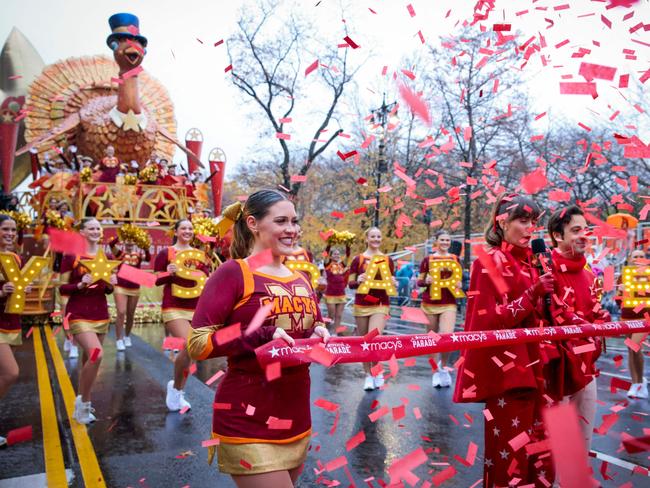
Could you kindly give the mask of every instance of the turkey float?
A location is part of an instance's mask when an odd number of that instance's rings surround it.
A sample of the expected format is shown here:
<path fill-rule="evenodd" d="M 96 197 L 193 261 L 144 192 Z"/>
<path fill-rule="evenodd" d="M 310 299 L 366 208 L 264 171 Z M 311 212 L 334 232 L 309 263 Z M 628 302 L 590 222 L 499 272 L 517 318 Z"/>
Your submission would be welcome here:
<path fill-rule="evenodd" d="M 140 34 L 138 17 L 127 13 L 119 13 L 110 17 L 109 22 L 112 32 L 107 39 L 107 45 L 113 52 L 113 60 L 103 56 L 71 58 L 47 66 L 31 85 L 28 94 L 25 139 L 28 143 L 15 154 L 20 155 L 35 147 L 41 153 L 54 157 L 58 146 L 77 146 L 78 152 L 99 162 L 104 156 L 109 145 L 114 148 L 116 157 L 123 162 L 136 161 L 141 169 L 150 160 L 161 158 L 171 160 L 176 145 L 201 166 L 197 156 L 176 140 L 176 125 L 172 103 L 166 89 L 143 70 L 141 65 L 146 54 L 147 39 Z"/>

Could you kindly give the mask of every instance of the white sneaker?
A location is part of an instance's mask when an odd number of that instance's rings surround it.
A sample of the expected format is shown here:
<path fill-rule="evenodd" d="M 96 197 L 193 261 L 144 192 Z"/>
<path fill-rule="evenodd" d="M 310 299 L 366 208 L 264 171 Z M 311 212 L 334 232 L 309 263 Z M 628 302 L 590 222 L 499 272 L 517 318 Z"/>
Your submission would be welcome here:
<path fill-rule="evenodd" d="M 443 369 L 441 371 L 439 376 L 440 380 L 440 387 L 445 388 L 447 388 L 451 386 L 451 376 L 449 372 Z"/>
<path fill-rule="evenodd" d="M 374 377 L 370 375 L 367 375 L 364 382 L 364 390 L 367 391 L 372 391 L 376 388 L 375 387 Z"/>
<path fill-rule="evenodd" d="M 385 385 L 384 384 L 385 382 L 383 374 L 380 374 L 380 375 L 373 377 L 374 388 L 378 389 Z"/>
<path fill-rule="evenodd" d="M 71 344 L 70 347 L 68 355 L 68 358 L 72 359 L 77 358 L 78 358 L 79 355 L 78 346 Z"/>
<path fill-rule="evenodd" d="M 179 411 L 185 408 L 190 409 L 191 407 L 190 403 L 185 400 L 184 395 L 184 391 L 175 389 L 173 385 L 175 381 L 170 380 L 167 385 L 166 405 L 170 411 Z"/>
<path fill-rule="evenodd" d="M 643 385 L 640 383 L 632 383 L 631 387 L 630 388 L 627 393 L 627 396 L 631 398 L 636 398 L 640 388 Z"/>
<path fill-rule="evenodd" d="M 96 416 L 92 413 L 96 410 L 92 409 L 91 402 L 83 402 L 80 395 L 78 395 L 75 400 L 75 409 L 73 414 L 73 418 L 81 424 L 89 424 L 96 421 Z"/>
<path fill-rule="evenodd" d="M 64 341 L 64 347 L 63 345 L 64 351 L 65 352 L 69 352 L 70 348 L 72 344 L 72 341 L 66 338 Z"/>
<path fill-rule="evenodd" d="M 0 448 L 5 447 L 7 445 L 7 441 L 5 437 L 0 436 Z"/>
<path fill-rule="evenodd" d="M 132 346 L 132 342 L 130 337 L 129 335 L 125 335 L 123 340 L 126 347 L 130 347 Z"/>
<path fill-rule="evenodd" d="M 437 370 L 432 376 L 432 386 L 435 388 L 440 388 L 441 386 L 441 381 L 440 374 Z"/>
<path fill-rule="evenodd" d="M 126 349 L 124 340 L 123 339 L 120 339 L 116 340 L 116 347 L 117 351 L 123 351 Z"/>
<path fill-rule="evenodd" d="M 639 388 L 637 394 L 637 398 L 644 399 L 648 399 L 649 395 L 648 394 L 648 384 L 647 380 L 643 377 L 643 381 L 639 386 Z"/>

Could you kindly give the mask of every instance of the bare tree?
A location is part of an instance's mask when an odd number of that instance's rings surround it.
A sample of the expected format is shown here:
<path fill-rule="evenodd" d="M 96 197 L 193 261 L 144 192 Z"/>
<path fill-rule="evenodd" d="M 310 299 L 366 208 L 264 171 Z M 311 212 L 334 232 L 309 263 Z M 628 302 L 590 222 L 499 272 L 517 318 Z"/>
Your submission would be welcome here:
<path fill-rule="evenodd" d="M 337 107 L 356 70 L 351 68 L 348 61 L 348 49 L 342 49 L 342 54 L 328 46 L 318 46 L 316 41 L 309 36 L 310 28 L 306 22 L 292 14 L 278 18 L 279 1 L 265 0 L 254 6 L 250 5 L 243 9 L 238 24 L 238 31 L 228 42 L 227 47 L 232 67 L 233 83 L 260 108 L 275 134 L 284 134 L 285 120 L 293 114 L 300 97 L 302 81 L 305 77 L 305 69 L 300 60 L 317 56 L 318 72 L 310 75 L 319 77 L 322 89 L 328 94 L 323 114 L 315 117 L 315 128 L 310 142 L 306 148 L 297 148 L 281 136 L 277 139 L 282 155 L 279 164 L 279 181 L 294 197 L 298 196 L 302 183 L 291 181 L 292 173 L 303 176 L 307 174 L 314 162 L 342 132 L 341 128 L 328 132 L 329 125 L 335 121 Z M 305 104 L 318 105 L 319 97 L 314 96 L 303 100 Z M 310 54 L 310 49 L 317 46 L 317 54 Z"/>

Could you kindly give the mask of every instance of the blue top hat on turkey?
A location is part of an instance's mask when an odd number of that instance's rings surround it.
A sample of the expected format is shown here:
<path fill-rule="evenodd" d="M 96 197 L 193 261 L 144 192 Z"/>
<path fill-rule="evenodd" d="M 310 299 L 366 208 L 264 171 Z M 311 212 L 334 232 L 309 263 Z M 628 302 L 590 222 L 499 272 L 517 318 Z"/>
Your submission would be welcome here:
<path fill-rule="evenodd" d="M 140 35 L 139 26 L 139 20 L 137 16 L 129 13 L 118 13 L 113 15 L 109 18 L 109 22 L 112 32 L 106 39 L 107 45 L 114 51 L 121 40 L 127 39 L 131 39 L 140 43 L 143 48 L 146 47 L 148 42 L 146 37 Z"/>

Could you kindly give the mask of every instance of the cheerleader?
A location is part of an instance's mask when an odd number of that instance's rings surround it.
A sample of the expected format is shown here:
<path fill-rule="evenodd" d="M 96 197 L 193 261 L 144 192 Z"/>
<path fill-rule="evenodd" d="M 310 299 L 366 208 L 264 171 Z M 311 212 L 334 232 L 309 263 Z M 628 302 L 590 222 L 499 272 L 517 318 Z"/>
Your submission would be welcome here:
<path fill-rule="evenodd" d="M 628 347 L 628 366 L 631 374 L 632 384 L 627 394 L 628 397 L 633 398 L 648 399 L 648 390 L 647 381 L 644 376 L 644 357 L 642 347 L 635 351 Z M 621 320 L 643 320 L 649 312 L 647 306 L 636 312 L 637 305 L 627 305 L 623 291 L 618 294 L 623 297 L 618 301 L 621 308 Z M 650 265 L 645 257 L 643 249 L 635 249 L 630 253 L 627 266 L 633 266 L 642 267 Z M 640 345 L 647 335 L 646 333 L 631 334 L 631 340 Z"/>
<path fill-rule="evenodd" d="M 190 331 L 190 324 L 199 298 L 182 298 L 172 295 L 172 284 L 187 287 L 194 287 L 197 282 L 175 275 L 179 270 L 174 261 L 176 253 L 188 250 L 197 250 L 190 245 L 195 236 L 192 222 L 186 219 L 180 219 L 174 226 L 174 240 L 173 245 L 158 253 L 154 263 L 154 271 L 159 273 L 155 284 L 163 287 L 162 310 L 162 318 L 166 331 L 174 337 L 186 339 Z M 191 407 L 190 403 L 185 399 L 183 390 L 191 363 L 187 350 L 183 348 L 175 358 L 174 365 L 174 378 L 167 383 L 166 404 L 170 411 L 177 411 Z M 207 275 L 209 274 L 209 267 L 203 263 L 191 263 L 197 270 Z"/>
<path fill-rule="evenodd" d="M 68 323 L 75 342 L 82 350 L 82 366 L 80 370 L 78 389 L 73 417 L 81 424 L 88 424 L 96 420 L 91 403 L 91 391 L 100 366 L 103 354 L 102 345 L 109 326 L 110 320 L 106 295 L 112 293 L 117 280 L 116 274 L 111 275 L 109 284 L 102 280 L 92 283 L 93 279 L 87 268 L 81 263 L 81 259 L 92 259 L 100 249 L 102 234 L 102 227 L 96 218 L 88 217 L 81 221 L 79 232 L 86 240 L 86 256 L 64 256 L 61 266 L 62 282 L 68 281 L 59 287 L 61 294 L 68 297 L 64 314 L 68 319 Z"/>
<path fill-rule="evenodd" d="M 140 285 L 121 278 L 118 275 L 117 284 L 114 291 L 114 297 L 116 308 L 116 349 L 119 351 L 124 351 L 126 347 L 131 347 L 132 344 L 130 336 L 134 321 L 134 316 L 140 296 Z M 123 264 L 126 264 L 140 269 L 143 263 L 150 261 L 151 257 L 148 249 L 140 249 L 133 239 L 124 239 L 122 249 L 117 246 L 119 239 L 119 233 L 110 243 L 111 251 L 115 259 L 121 260 Z"/>
<path fill-rule="evenodd" d="M 539 486 L 538 476 L 544 476 L 548 487 L 554 482 L 549 453 L 528 456 L 525 449 L 514 449 L 508 442 L 523 432 L 528 434 L 532 443 L 543 440 L 541 414 L 543 387 L 539 343 L 529 343 L 485 348 L 463 351 L 454 394 L 454 402 L 484 402 L 493 419 L 485 422 L 485 444 L 483 486 L 487 488 L 495 486 L 509 486 L 512 479 L 517 478 L 522 484 Z M 532 199 L 522 195 L 511 194 L 497 198 L 485 237 L 490 248 L 484 256 L 474 261 L 471 269 L 470 288 L 465 325 L 465 330 L 479 337 L 482 330 L 504 330 L 523 327 L 532 328 L 539 326 L 542 315 L 542 297 L 553 292 L 553 280 L 551 272 L 539 277 L 531 262 L 530 240 L 541 210 Z"/>
<path fill-rule="evenodd" d="M 447 232 L 442 230 L 437 233 L 436 240 L 436 249 L 428 256 L 423 259 L 420 266 L 417 286 L 426 288 L 422 296 L 421 308 L 426 315 L 428 320 L 427 331 L 447 334 L 453 332 L 456 320 L 457 305 L 456 298 L 448 288 L 441 289 L 441 299 L 433 300 L 430 296 L 430 287 L 432 279 L 429 273 L 433 263 L 437 260 L 451 260 L 458 262 L 457 257 L 449 252 L 451 245 L 451 235 Z M 443 388 L 451 386 L 451 376 L 447 368 L 449 353 L 445 352 L 440 354 L 439 368 L 433 373 L 432 384 L 434 388 Z M 452 271 L 448 269 L 442 269 L 440 273 L 440 279 L 449 279 L 452 275 Z M 461 283 L 456 286 L 460 289 Z"/>
<path fill-rule="evenodd" d="M 17 381 L 19 374 L 19 368 L 12 351 L 11 346 L 18 346 L 22 344 L 22 336 L 20 314 L 5 313 L 5 308 L 8 298 L 15 290 L 15 284 L 5 280 L 3 276 L 0 285 L 0 400 L 5 395 L 13 384 Z M 0 252 L 14 252 L 17 235 L 17 228 L 16 223 L 8 214 L 0 214 Z M 6 445 L 6 439 L 0 435 L 0 447 Z M 25 288 L 26 293 L 31 293 L 31 285 Z M 20 256 L 16 256 L 17 262 L 21 264 Z"/>
<path fill-rule="evenodd" d="M 376 328 L 382 334 L 385 326 L 386 317 L 389 313 L 390 307 L 389 296 L 385 290 L 371 289 L 368 294 L 355 293 L 355 299 L 353 312 L 357 328 L 357 334 L 363 336 Z M 354 257 L 350 266 L 350 272 L 348 286 L 355 291 L 368 278 L 372 279 L 378 277 L 367 277 L 365 272 L 367 267 L 375 256 L 385 256 L 380 250 L 382 239 L 382 234 L 380 229 L 373 227 L 365 232 L 367 247 L 363 253 Z M 371 391 L 384 385 L 383 373 L 373 377 L 371 370 L 377 363 L 363 363 L 363 368 L 366 374 L 364 385 L 364 391 Z M 386 256 L 392 276 L 394 272 L 394 264 L 391 258 Z M 395 282 L 394 276 L 390 278 Z"/>
<path fill-rule="evenodd" d="M 265 372 L 259 365 L 254 352 L 255 348 L 273 339 L 281 339 L 291 346 L 297 338 L 320 337 L 326 342 L 330 336 L 323 324 L 316 298 L 309 280 L 303 274 L 291 271 L 283 263 L 283 257 L 292 253 L 298 230 L 295 207 L 284 195 L 274 190 L 260 190 L 250 195 L 236 220 L 230 252 L 233 259 L 220 266 L 210 278 L 199 301 L 188 341 L 188 349 L 193 359 L 201 360 L 223 356 L 228 357 L 228 368 L 216 392 L 214 404 L 229 405 L 226 409 L 214 410 L 212 435 L 220 441 L 216 448 L 220 471 L 230 474 L 238 488 L 260 487 L 293 488 L 307 455 L 311 434 L 309 365 L 303 365 L 282 369 L 279 378 L 267 380 Z M 248 332 L 246 328 L 262 305 L 273 304 L 270 313 L 261 326 Z M 224 327 L 233 326 L 238 328 L 241 323 L 241 335 L 226 342 L 220 341 L 219 333 Z M 269 251 L 273 259 L 254 269 L 249 266 L 249 259 Z M 273 422 L 289 423 L 281 428 L 274 427 Z"/>
<path fill-rule="evenodd" d="M 331 246 L 327 245 L 326 252 L 328 257 L 325 263 L 326 286 L 324 296 L 327 307 L 328 316 L 332 321 L 335 334 L 341 325 L 342 317 L 347 298 L 345 292 L 349 271 L 348 262 L 350 255 L 350 247 L 346 245 L 346 251 L 345 260 L 341 260 L 341 254 L 340 250 L 336 248 L 330 251 Z"/>

